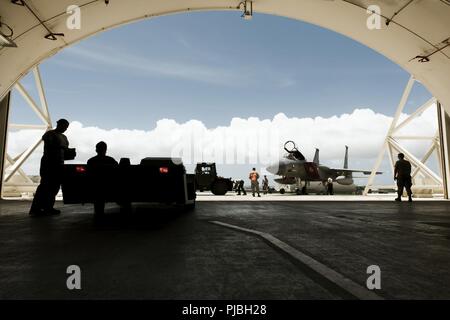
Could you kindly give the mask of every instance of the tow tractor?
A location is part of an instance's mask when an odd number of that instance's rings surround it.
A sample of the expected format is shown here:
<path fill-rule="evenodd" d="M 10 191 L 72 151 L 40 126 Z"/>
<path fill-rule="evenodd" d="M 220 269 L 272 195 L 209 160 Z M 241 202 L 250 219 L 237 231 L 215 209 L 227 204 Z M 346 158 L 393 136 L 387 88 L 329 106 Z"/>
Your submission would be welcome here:
<path fill-rule="evenodd" d="M 68 164 L 64 165 L 62 186 L 63 200 L 65 204 L 77 204 L 94 203 L 95 211 L 107 202 L 116 202 L 124 208 L 129 208 L 133 202 L 159 203 L 178 205 L 188 209 L 194 208 L 196 196 L 195 175 L 187 174 L 181 159 L 163 158 L 143 158 L 138 165 L 131 165 L 128 158 L 122 158 L 118 165 L 105 165 L 90 167 L 85 164 Z"/>
<path fill-rule="evenodd" d="M 205 162 L 196 164 L 195 175 L 196 185 L 197 189 L 201 192 L 206 191 L 211 191 L 215 195 L 225 195 L 228 191 L 232 191 L 233 187 L 233 181 L 228 178 L 219 177 L 217 174 L 216 165 L 215 163 L 203 163 Z"/>

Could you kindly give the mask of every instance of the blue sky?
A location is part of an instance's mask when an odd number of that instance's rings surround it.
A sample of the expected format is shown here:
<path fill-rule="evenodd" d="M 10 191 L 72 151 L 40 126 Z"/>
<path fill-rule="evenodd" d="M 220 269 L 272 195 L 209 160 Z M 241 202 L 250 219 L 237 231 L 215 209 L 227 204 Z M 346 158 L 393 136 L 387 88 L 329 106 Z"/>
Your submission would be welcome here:
<path fill-rule="evenodd" d="M 237 12 L 201 12 L 161 17 L 143 21 L 101 33 L 59 53 L 42 64 L 41 68 L 49 102 L 54 118 L 63 117 L 104 128 L 152 129 L 160 118 L 170 118 L 182 122 L 196 118 L 210 127 L 229 124 L 232 117 L 248 117 L 271 118 L 280 111 L 291 117 L 330 116 L 350 112 L 356 108 L 367 107 L 378 112 L 392 114 L 409 75 L 394 63 L 370 49 L 350 39 L 328 30 L 302 22 L 269 15 L 256 15 L 252 21 L 243 21 Z M 414 93 L 411 102 L 415 106 L 429 98 L 428 91 L 419 87 Z M 34 115 L 26 112 L 12 113 L 12 120 L 32 121 Z"/>

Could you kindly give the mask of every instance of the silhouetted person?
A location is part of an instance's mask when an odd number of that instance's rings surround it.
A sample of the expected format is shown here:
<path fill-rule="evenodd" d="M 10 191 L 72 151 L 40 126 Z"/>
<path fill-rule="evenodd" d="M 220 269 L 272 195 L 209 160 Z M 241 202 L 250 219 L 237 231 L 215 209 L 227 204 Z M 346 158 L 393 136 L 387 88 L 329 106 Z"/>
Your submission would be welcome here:
<path fill-rule="evenodd" d="M 404 154 L 399 152 L 398 156 L 398 160 L 395 165 L 394 176 L 394 180 L 396 180 L 398 189 L 397 191 L 398 197 L 394 200 L 398 201 L 402 201 L 401 198 L 402 197 L 404 188 L 405 188 L 410 202 L 412 202 L 412 193 L 411 188 L 412 184 L 411 171 L 411 166 L 410 162 L 404 159 Z"/>
<path fill-rule="evenodd" d="M 327 195 L 332 195 L 334 194 L 333 185 L 333 181 L 331 177 L 330 176 L 327 180 L 327 185 L 326 183 L 327 189 Z"/>
<path fill-rule="evenodd" d="M 107 149 L 107 144 L 101 140 L 100 142 L 96 144 L 96 151 L 97 155 L 91 158 L 87 162 L 88 170 L 89 170 L 93 185 L 95 197 L 94 202 L 94 208 L 95 214 L 100 215 L 104 213 L 104 209 L 106 200 L 106 194 L 115 190 L 110 190 L 109 185 L 111 171 L 105 170 L 105 167 L 118 166 L 118 162 L 113 158 L 106 155 Z"/>
<path fill-rule="evenodd" d="M 65 119 L 61 119 L 57 121 L 57 125 L 55 129 L 47 131 L 43 136 L 42 139 L 44 143 L 44 150 L 40 166 L 40 174 L 41 178 L 40 183 L 36 191 L 30 210 L 30 215 L 53 214 L 58 214 L 61 212 L 53 208 L 55 202 L 55 198 L 60 188 L 62 180 L 62 173 L 64 160 L 73 159 L 75 156 L 75 149 L 68 149 L 69 143 L 67 137 L 63 134 L 69 126 L 69 122 Z"/>
<path fill-rule="evenodd" d="M 256 170 L 256 168 L 253 168 L 249 175 L 249 178 L 251 182 L 251 186 L 252 192 L 253 197 L 255 197 L 255 191 L 258 195 L 258 197 L 260 197 L 259 186 L 259 181 L 258 183 L 259 175 L 259 174 Z"/>
<path fill-rule="evenodd" d="M 236 194 L 241 195 L 241 190 L 244 196 L 245 195 L 247 194 L 244 187 L 244 180 L 240 180 L 238 183 L 238 187 L 237 191 L 238 193 Z"/>
<path fill-rule="evenodd" d="M 106 155 L 107 149 L 107 145 L 105 142 L 101 141 L 100 142 L 96 144 L 96 151 L 97 155 L 91 158 L 87 161 L 87 165 L 89 166 L 104 165 L 118 165 L 118 163 L 115 159 L 111 157 Z"/>
<path fill-rule="evenodd" d="M 268 192 L 269 188 L 269 183 L 268 179 L 266 175 L 265 174 L 262 182 L 263 195 L 264 194 L 265 196 Z"/>
<path fill-rule="evenodd" d="M 239 185 L 239 180 L 235 180 L 233 183 L 233 191 L 237 192 Z"/>

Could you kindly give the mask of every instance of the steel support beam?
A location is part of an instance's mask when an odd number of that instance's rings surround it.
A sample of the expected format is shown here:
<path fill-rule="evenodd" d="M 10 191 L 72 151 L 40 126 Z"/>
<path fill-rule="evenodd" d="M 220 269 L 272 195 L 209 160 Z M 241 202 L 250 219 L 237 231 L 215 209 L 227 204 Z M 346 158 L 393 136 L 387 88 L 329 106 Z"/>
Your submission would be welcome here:
<path fill-rule="evenodd" d="M 3 183 L 3 175 L 5 163 L 6 155 L 7 132 L 8 126 L 8 122 L 10 102 L 10 92 L 0 101 L 0 197 L 2 193 Z"/>
<path fill-rule="evenodd" d="M 442 139 L 442 130 L 438 130 L 435 136 L 420 136 L 400 135 L 396 134 L 431 107 L 439 104 L 435 98 L 430 99 L 411 114 L 407 118 L 400 122 L 401 115 L 407 102 L 414 84 L 415 80 L 412 75 L 407 84 L 388 131 L 382 148 L 379 154 L 364 191 L 364 195 L 368 194 L 370 188 L 373 184 L 375 175 L 379 168 L 386 152 L 389 158 L 389 163 L 393 173 L 395 160 L 394 155 L 395 152 L 404 153 L 414 167 L 412 174 L 413 179 L 418 175 L 424 178 L 433 180 L 439 186 L 444 187 L 445 180 L 428 167 L 426 163 L 434 152 L 436 152 L 440 167 L 443 160 L 441 146 L 446 144 L 439 140 Z M 417 158 L 400 144 L 398 140 L 426 141 L 429 140 L 431 145 L 421 160 Z M 441 175 L 448 178 L 448 174 L 441 168 Z M 439 120 L 440 125 L 444 125 L 441 120 Z M 445 113 L 443 110 L 438 113 Z"/>
<path fill-rule="evenodd" d="M 393 134 L 397 125 L 403 110 L 406 104 L 415 82 L 415 78 L 411 75 L 408 81 L 403 93 L 395 114 L 392 121 L 387 133 L 385 140 L 376 160 L 375 164 L 369 177 L 365 188 L 363 192 L 364 195 L 367 195 L 371 186 L 372 186 L 377 172 L 383 160 L 386 149 L 388 152 L 389 159 L 392 170 L 394 165 L 394 160 L 392 156 L 391 148 L 389 144 L 389 139 Z"/>
<path fill-rule="evenodd" d="M 443 182 L 441 178 L 418 159 L 411 153 L 403 147 L 396 141 L 390 137 L 389 141 L 390 145 L 398 152 L 404 154 L 406 158 L 410 161 L 412 165 L 418 168 L 424 172 L 424 173 L 438 184 L 442 184 Z"/>
<path fill-rule="evenodd" d="M 21 130 L 34 129 L 40 129 L 44 132 L 52 127 L 50 115 L 39 68 L 37 65 L 33 70 L 36 87 L 39 95 L 39 103 L 37 103 L 25 88 L 19 81 L 15 84 L 14 88 L 20 93 L 28 105 L 42 122 L 42 124 L 8 124 L 8 129 L 17 129 Z M 20 186 L 35 187 L 35 184 L 21 168 L 23 165 L 42 142 L 41 137 L 24 151 L 14 157 L 11 156 L 6 153 L 3 159 L 2 180 L 4 189 L 12 187 L 19 191 Z M 21 179 L 14 179 L 17 177 Z"/>
<path fill-rule="evenodd" d="M 438 101 L 438 119 L 440 136 L 440 140 L 439 147 L 440 145 L 441 166 L 441 170 L 443 178 L 444 194 L 445 199 L 449 199 L 450 187 L 450 144 L 450 115 L 445 110 L 442 105 Z"/>

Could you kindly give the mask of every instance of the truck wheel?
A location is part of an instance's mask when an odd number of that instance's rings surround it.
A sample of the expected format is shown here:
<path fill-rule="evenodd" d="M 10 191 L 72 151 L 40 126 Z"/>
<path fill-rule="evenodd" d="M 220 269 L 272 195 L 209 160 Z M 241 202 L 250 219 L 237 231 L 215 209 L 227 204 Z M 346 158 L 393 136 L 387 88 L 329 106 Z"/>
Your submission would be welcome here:
<path fill-rule="evenodd" d="M 301 194 L 306 195 L 308 195 L 307 188 L 308 187 L 304 186 L 301 191 Z"/>
<path fill-rule="evenodd" d="M 213 183 L 211 190 L 214 195 L 225 195 L 227 192 L 227 185 L 225 181 L 218 180 Z"/>
<path fill-rule="evenodd" d="M 123 214 L 128 214 L 132 212 L 131 202 L 124 202 L 120 204 L 120 213 Z"/>
<path fill-rule="evenodd" d="M 285 193 L 285 189 L 283 188 L 282 187 L 279 191 L 280 194 L 284 194 Z"/>

